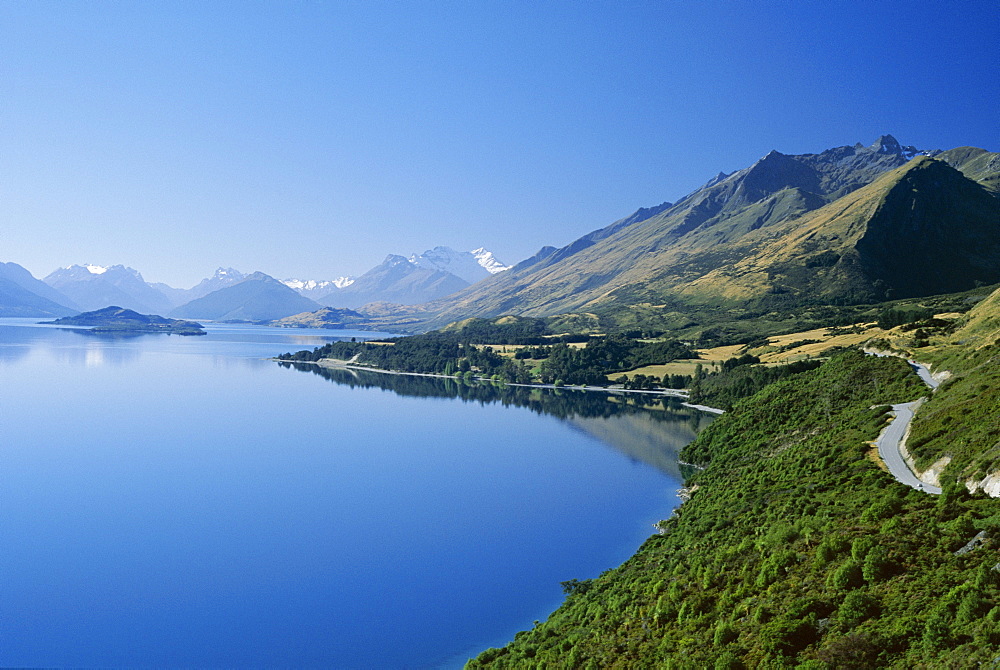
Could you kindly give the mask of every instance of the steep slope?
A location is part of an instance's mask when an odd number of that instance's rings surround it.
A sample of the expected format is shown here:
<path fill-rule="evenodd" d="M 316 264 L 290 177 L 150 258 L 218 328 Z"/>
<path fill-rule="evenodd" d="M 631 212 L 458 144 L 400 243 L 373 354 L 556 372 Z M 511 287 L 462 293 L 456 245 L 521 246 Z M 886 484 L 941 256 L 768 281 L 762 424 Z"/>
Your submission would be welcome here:
<path fill-rule="evenodd" d="M 76 313 L 76 311 L 31 292 L 18 284 L 5 278 L 0 278 L 0 317 L 41 317 L 64 316 Z"/>
<path fill-rule="evenodd" d="M 848 303 L 875 299 L 957 290 L 991 274 L 992 252 L 976 250 L 976 259 L 952 269 L 936 266 L 926 253 L 945 254 L 949 263 L 978 246 L 993 224 L 995 211 L 989 191 L 929 155 L 884 136 L 871 146 L 840 147 L 817 154 L 790 156 L 772 151 L 747 169 L 718 177 L 674 205 L 642 212 L 588 235 L 562 249 L 546 249 L 511 270 L 423 308 L 431 317 L 428 328 L 473 315 L 488 316 L 510 313 L 538 316 L 581 311 L 612 315 L 642 304 L 682 310 L 693 303 L 760 300 L 762 309 L 771 304 L 786 306 L 809 295 L 817 283 L 804 276 L 788 276 L 775 287 L 765 257 L 788 257 L 777 250 L 808 241 L 788 237 L 823 220 L 835 227 L 844 211 L 853 217 L 852 225 L 868 231 L 856 254 L 836 251 L 821 257 L 824 250 L 813 238 L 812 262 L 820 268 L 845 258 L 836 271 L 837 284 L 823 287 L 827 299 Z M 911 163 L 916 175 L 882 204 L 881 200 L 893 186 L 887 181 L 864 195 L 872 202 L 859 202 L 858 190 Z M 988 160 L 978 153 L 953 151 L 949 156 L 955 162 L 988 175 Z M 736 264 L 762 252 L 756 264 L 765 274 L 741 280 L 746 270 Z M 885 254 L 895 255 L 904 247 L 910 257 L 895 268 Z M 949 226 L 968 227 L 967 234 L 951 235 Z M 904 197 L 905 189 L 920 187 L 912 198 Z M 893 235 L 897 220 L 905 239 Z M 948 223 L 931 220 L 943 213 Z M 928 234 L 924 242 L 910 233 Z M 905 207 L 918 207 L 909 215 Z M 867 204 L 881 203 L 869 211 Z"/>
<path fill-rule="evenodd" d="M 972 349 L 976 349 L 989 345 L 1000 343 L 1000 290 L 997 290 L 981 301 L 960 319 L 957 330 L 949 339 L 948 344 L 963 346 Z"/>
<path fill-rule="evenodd" d="M 72 300 L 42 281 L 35 278 L 27 269 L 13 262 L 0 263 L 0 284 L 6 285 L 2 290 L 5 296 L 0 302 L 0 314 L 8 316 L 32 316 L 67 315 L 79 311 Z M 25 311 L 36 312 L 29 314 L 20 314 Z M 27 296 L 21 290 L 29 292 Z"/>
<path fill-rule="evenodd" d="M 185 298 L 184 303 L 203 297 L 213 292 L 236 284 L 245 280 L 247 276 L 235 269 L 218 267 L 212 277 L 204 279 L 195 286 L 185 292 Z"/>
<path fill-rule="evenodd" d="M 485 651 L 466 668 L 578 667 L 613 668 L 908 668 L 983 667 L 1000 654 L 1000 578 L 995 569 L 1000 501 L 966 495 L 951 481 L 941 496 L 928 495 L 895 482 L 866 456 L 867 445 L 886 423 L 888 404 L 918 397 L 927 391 L 901 359 L 877 358 L 850 351 L 813 370 L 772 385 L 723 414 L 681 453 L 684 460 L 702 465 L 686 482 L 689 498 L 627 562 L 594 578 L 564 581 L 565 603 L 543 622 L 514 636 L 509 646 Z"/>
<path fill-rule="evenodd" d="M 157 282 L 148 284 L 165 296 L 173 308 L 184 304 L 192 299 L 188 290 L 175 288 L 167 284 L 160 282 Z"/>
<path fill-rule="evenodd" d="M 269 321 L 305 312 L 312 312 L 322 308 L 319 304 L 300 295 L 279 281 L 263 273 L 255 272 L 237 283 L 215 291 L 171 311 L 170 316 L 176 318 L 188 318 L 226 321 L 230 320 L 249 321 Z"/>
<path fill-rule="evenodd" d="M 953 167 L 959 170 L 967 177 L 979 183 L 989 190 L 995 193 L 1000 192 L 1000 153 L 991 152 L 975 147 L 960 147 L 938 154 L 936 157 L 947 162 Z"/>
<path fill-rule="evenodd" d="M 77 306 L 86 311 L 99 309 L 111 305 L 117 305 L 145 313 L 163 313 L 170 309 L 172 303 L 163 293 L 144 281 L 141 274 L 132 268 L 119 265 L 105 267 L 89 264 L 87 265 L 76 265 L 58 269 L 43 279 L 45 283 L 69 297 Z"/>
<path fill-rule="evenodd" d="M 322 302 L 332 307 L 345 308 L 356 308 L 372 302 L 385 302 L 410 305 L 431 301 L 451 294 L 469 285 L 467 281 L 449 272 L 420 266 L 402 256 L 389 255 L 382 263 L 356 279 L 353 283 L 322 298 Z"/>
<path fill-rule="evenodd" d="M 1000 281 L 1000 201 L 984 188 L 941 160 L 920 156 L 907 165 L 882 176 L 873 183 L 815 212 L 778 226 L 764 234 L 751 233 L 729 246 L 727 262 L 691 281 L 676 281 L 672 288 L 685 299 L 701 302 L 756 299 L 770 305 L 829 302 L 853 303 L 954 292 Z"/>

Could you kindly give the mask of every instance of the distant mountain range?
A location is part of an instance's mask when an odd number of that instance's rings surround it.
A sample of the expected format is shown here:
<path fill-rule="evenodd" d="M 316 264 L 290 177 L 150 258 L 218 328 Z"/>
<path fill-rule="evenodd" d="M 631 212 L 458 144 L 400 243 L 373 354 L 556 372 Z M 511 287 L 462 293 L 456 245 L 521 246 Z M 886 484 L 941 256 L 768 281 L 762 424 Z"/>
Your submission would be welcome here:
<path fill-rule="evenodd" d="M 357 308 L 370 303 L 391 303 L 405 305 L 419 304 L 441 298 L 508 269 L 488 250 L 481 248 L 468 252 L 460 252 L 445 246 L 441 246 L 407 257 L 391 254 L 379 265 L 357 278 L 343 277 L 330 281 L 288 279 L 283 282 L 303 295 L 327 306 L 342 308 Z"/>
<path fill-rule="evenodd" d="M 219 267 L 214 274 L 190 289 L 179 289 L 160 283 L 147 283 L 136 269 L 120 265 L 104 266 L 92 264 L 75 265 L 55 270 L 41 282 L 16 263 L 0 263 L 0 316 L 64 316 L 114 305 L 148 314 L 173 314 L 186 318 L 229 320 L 268 321 L 319 309 L 324 306 L 351 307 L 373 302 L 412 304 L 438 299 L 506 268 L 489 251 L 457 252 L 447 247 L 437 247 L 422 254 L 415 254 L 408 258 L 391 255 L 385 261 L 357 279 L 346 277 L 323 281 L 290 279 L 279 281 L 262 273 L 244 274 L 236 269 Z"/>
<path fill-rule="evenodd" d="M 730 174 L 720 173 L 679 201 L 642 209 L 561 248 L 547 247 L 509 269 L 483 248 L 464 253 L 442 246 L 408 257 L 392 255 L 360 277 L 325 280 L 276 279 L 258 272 L 249 275 L 224 267 L 188 290 L 146 283 L 136 270 L 122 266 L 79 265 L 57 270 L 40 282 L 15 263 L 0 264 L 0 316 L 59 316 L 115 304 L 142 312 L 200 319 L 278 320 L 327 307 L 359 313 L 331 313 L 294 319 L 296 323 L 343 323 L 387 329 L 426 330 L 471 317 L 490 317 L 510 314 L 541 317 L 560 316 L 567 328 L 610 330 L 640 326 L 664 330 L 766 317 L 778 321 L 807 308 L 864 304 L 959 291 L 1000 282 L 1000 154 L 973 147 L 923 151 L 885 135 L 869 146 L 841 146 L 813 154 L 787 155 L 773 150 L 750 166 Z"/>
<path fill-rule="evenodd" d="M 31 275 L 29 271 L 15 263 L 0 263 L 0 317 L 60 317 L 74 314 L 80 311 L 72 300 Z"/>
<path fill-rule="evenodd" d="M 224 321 L 270 321 L 299 313 L 319 310 L 323 306 L 298 294 L 281 282 L 263 273 L 255 272 L 232 284 L 211 292 L 171 311 L 168 315 L 175 318 L 188 318 Z"/>
<path fill-rule="evenodd" d="M 90 311 L 113 305 L 125 307 L 142 313 L 161 314 L 172 308 L 171 301 L 163 293 L 144 281 L 142 275 L 134 269 L 119 265 L 107 266 L 87 265 L 74 265 L 56 270 L 44 278 L 44 282 L 72 300 L 78 308 L 84 311 Z"/>

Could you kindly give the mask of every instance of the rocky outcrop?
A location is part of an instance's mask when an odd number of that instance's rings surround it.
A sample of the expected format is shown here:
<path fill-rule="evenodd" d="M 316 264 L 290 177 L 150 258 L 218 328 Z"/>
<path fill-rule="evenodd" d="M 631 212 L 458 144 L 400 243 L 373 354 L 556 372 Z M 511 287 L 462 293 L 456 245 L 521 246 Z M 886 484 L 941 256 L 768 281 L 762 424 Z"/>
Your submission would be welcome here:
<path fill-rule="evenodd" d="M 969 479 L 964 482 L 967 489 L 970 493 L 974 493 L 980 490 L 990 497 L 995 498 L 1000 497 L 1000 471 L 989 474 L 981 480 Z"/>

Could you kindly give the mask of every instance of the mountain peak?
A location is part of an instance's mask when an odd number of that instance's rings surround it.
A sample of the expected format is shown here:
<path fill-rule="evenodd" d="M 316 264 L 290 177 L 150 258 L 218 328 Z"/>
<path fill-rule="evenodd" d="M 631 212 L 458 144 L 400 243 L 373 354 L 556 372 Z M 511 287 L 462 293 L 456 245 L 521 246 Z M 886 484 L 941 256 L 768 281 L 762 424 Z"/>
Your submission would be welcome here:
<path fill-rule="evenodd" d="M 214 279 L 222 279 L 235 280 L 237 281 L 245 278 L 245 275 L 231 267 L 226 268 L 220 267 L 216 269 L 216 270 L 213 276 Z"/>
<path fill-rule="evenodd" d="M 476 259 L 479 265 L 491 274 L 496 274 L 508 270 L 512 266 L 507 266 L 503 264 L 494 256 L 492 252 L 482 247 L 470 251 Z"/>
<path fill-rule="evenodd" d="M 891 135 L 887 134 L 879 137 L 869 148 L 880 153 L 893 154 L 903 154 L 903 148 L 897 140 Z"/>
<path fill-rule="evenodd" d="M 491 275 L 507 270 L 509 267 L 497 260 L 491 252 L 483 247 L 470 251 L 460 252 L 445 246 L 439 246 L 422 253 L 411 255 L 408 261 L 420 267 L 447 272 L 456 276 L 471 284 L 479 281 Z"/>
<path fill-rule="evenodd" d="M 398 265 L 402 263 L 412 262 L 412 261 L 403 256 L 396 254 L 388 254 L 383 261 L 381 265 Z"/>

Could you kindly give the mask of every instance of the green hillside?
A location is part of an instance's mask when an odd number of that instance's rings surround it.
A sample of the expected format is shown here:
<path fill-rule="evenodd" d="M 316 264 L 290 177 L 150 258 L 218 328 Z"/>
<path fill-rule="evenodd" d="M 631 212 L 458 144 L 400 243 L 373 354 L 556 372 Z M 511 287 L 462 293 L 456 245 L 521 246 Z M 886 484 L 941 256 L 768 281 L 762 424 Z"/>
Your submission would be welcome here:
<path fill-rule="evenodd" d="M 944 482 L 945 494 L 935 497 L 898 484 L 869 458 L 869 443 L 885 424 L 887 404 L 914 399 L 928 392 L 903 361 L 848 351 L 817 369 L 772 385 L 719 418 L 681 454 L 685 460 L 703 465 L 687 482 L 691 497 L 628 562 L 591 580 L 567 575 L 565 604 L 545 621 L 517 635 L 507 647 L 487 650 L 467 665 L 471 668 L 769 668 L 974 667 L 1000 657 L 1000 577 L 996 537 L 1000 530 L 1000 501 L 969 494 L 952 479 Z M 944 386 L 938 393 L 942 399 L 963 391 Z M 986 539 L 968 544 L 983 530 Z"/>
<path fill-rule="evenodd" d="M 821 305 L 852 305 L 959 291 L 1000 281 L 1000 199 L 995 195 L 1000 172 L 998 155 L 968 146 L 923 157 L 886 135 L 870 147 L 840 147 L 819 153 L 793 156 L 772 152 L 751 166 L 730 175 L 721 174 L 679 202 L 640 211 L 559 249 L 548 247 L 509 270 L 441 300 L 405 309 L 382 306 L 363 310 L 388 327 L 395 317 L 401 325 L 429 330 L 470 316 L 592 314 L 608 329 L 623 328 L 639 323 L 671 330 L 682 326 L 686 318 L 700 322 L 747 318 L 776 318 Z"/>

